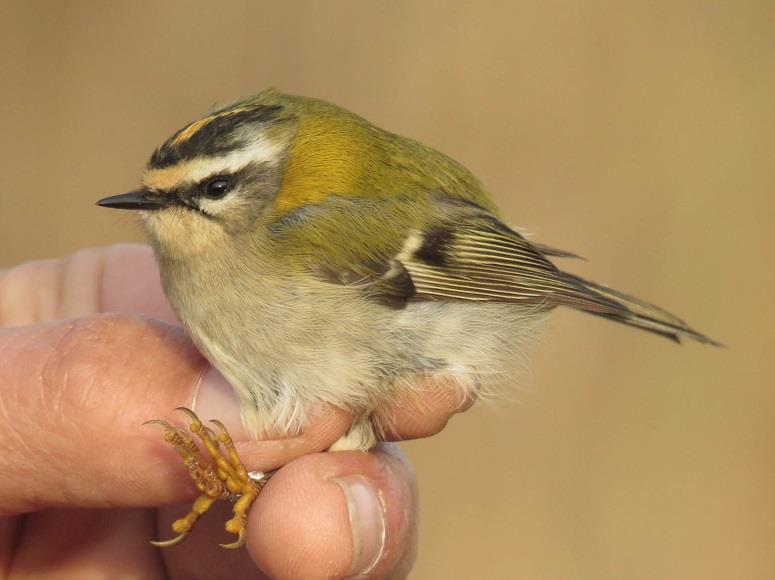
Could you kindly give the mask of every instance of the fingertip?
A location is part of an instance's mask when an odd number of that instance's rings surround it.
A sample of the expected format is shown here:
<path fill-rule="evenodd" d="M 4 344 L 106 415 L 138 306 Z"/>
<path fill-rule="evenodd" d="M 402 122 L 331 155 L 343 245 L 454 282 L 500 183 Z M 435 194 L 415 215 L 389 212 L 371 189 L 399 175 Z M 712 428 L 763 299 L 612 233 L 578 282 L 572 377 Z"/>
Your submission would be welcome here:
<path fill-rule="evenodd" d="M 275 474 L 260 495 L 250 514 L 247 548 L 256 564 L 270 577 L 295 578 L 341 577 L 349 570 L 353 549 L 345 499 L 339 487 L 326 476 L 326 458 L 319 454 L 306 456 L 290 463 Z"/>
<path fill-rule="evenodd" d="M 258 441 L 250 440 L 237 441 L 237 447 L 242 461 L 249 469 L 270 470 L 283 466 L 304 455 L 324 451 L 346 433 L 352 423 L 352 413 L 330 405 L 320 405 L 309 418 L 301 433 L 290 435 L 275 431 L 263 433 Z"/>
<path fill-rule="evenodd" d="M 139 244 L 120 244 L 98 249 L 103 253 L 103 265 L 100 302 L 102 311 L 120 311 L 141 313 L 172 324 L 179 324 L 177 319 L 164 295 L 157 265 L 151 247 Z"/>
<path fill-rule="evenodd" d="M 462 388 L 457 379 L 445 377 L 433 377 L 429 379 L 418 379 L 416 388 L 393 403 L 390 407 L 380 410 L 377 420 L 384 430 L 387 440 L 397 441 L 430 437 L 441 432 L 454 415 L 468 410 L 477 401 L 474 394 Z"/>
<path fill-rule="evenodd" d="M 408 570 L 414 559 L 416 540 L 416 485 L 410 467 L 397 456 L 388 451 L 381 450 L 372 453 L 352 452 L 320 453 L 303 457 L 287 465 L 275 475 L 259 497 L 249 520 L 248 549 L 259 567 L 269 576 L 288 578 L 355 577 L 373 574 L 380 577 L 397 570 Z"/>

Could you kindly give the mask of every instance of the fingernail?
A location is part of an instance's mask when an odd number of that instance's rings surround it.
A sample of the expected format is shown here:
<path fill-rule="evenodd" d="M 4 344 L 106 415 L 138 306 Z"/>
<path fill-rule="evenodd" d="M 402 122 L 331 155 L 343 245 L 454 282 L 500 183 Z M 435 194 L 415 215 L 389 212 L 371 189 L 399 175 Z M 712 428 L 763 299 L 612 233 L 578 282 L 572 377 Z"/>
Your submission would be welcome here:
<path fill-rule="evenodd" d="M 210 366 L 201 376 L 195 391 L 191 406 L 193 411 L 204 421 L 211 419 L 216 419 L 222 422 L 234 440 L 243 440 L 249 438 L 241 419 L 239 403 L 232 387 L 218 370 Z"/>
<path fill-rule="evenodd" d="M 353 559 L 348 578 L 361 578 L 369 574 L 379 562 L 383 554 L 386 542 L 386 527 L 384 507 L 374 488 L 368 480 L 360 476 L 350 476 L 331 480 L 340 486 L 344 493 L 346 499 L 353 540 Z"/>

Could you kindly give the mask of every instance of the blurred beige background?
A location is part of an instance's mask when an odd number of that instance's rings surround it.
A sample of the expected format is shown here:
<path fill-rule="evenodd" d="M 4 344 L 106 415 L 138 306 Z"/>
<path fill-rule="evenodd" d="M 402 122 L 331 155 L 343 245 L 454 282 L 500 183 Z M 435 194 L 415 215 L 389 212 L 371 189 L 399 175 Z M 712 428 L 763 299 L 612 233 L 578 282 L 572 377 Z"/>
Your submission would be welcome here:
<path fill-rule="evenodd" d="M 514 222 L 536 232 L 540 241 L 579 252 L 591 261 L 570 265 L 575 271 L 666 306 L 730 347 L 718 350 L 689 343 L 684 347 L 580 314 L 558 311 L 513 402 L 496 410 L 481 408 L 454 419 L 442 436 L 405 445 L 416 464 L 422 491 L 423 529 L 415 578 L 642 579 L 775 579 L 775 414 L 773 277 L 775 197 L 775 5 L 771 0 L 728 2 L 673 1 L 437 2 L 151 2 L 6 2 L 0 4 L 0 267 L 100 244 L 143 238 L 132 217 L 95 208 L 96 198 L 132 189 L 151 150 L 169 134 L 213 105 L 270 86 L 332 100 L 387 128 L 437 146 L 471 168 L 485 181 Z"/>

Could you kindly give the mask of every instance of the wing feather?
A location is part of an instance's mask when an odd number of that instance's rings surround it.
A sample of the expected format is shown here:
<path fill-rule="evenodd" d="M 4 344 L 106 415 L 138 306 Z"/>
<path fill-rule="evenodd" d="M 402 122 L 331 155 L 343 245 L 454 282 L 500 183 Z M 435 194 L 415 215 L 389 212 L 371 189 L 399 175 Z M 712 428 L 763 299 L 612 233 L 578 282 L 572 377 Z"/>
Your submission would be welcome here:
<path fill-rule="evenodd" d="M 559 270 L 546 256 L 577 257 L 570 253 L 532 244 L 518 232 L 506 226 L 488 213 L 460 222 L 450 223 L 423 237 L 417 251 L 405 257 L 401 263 L 412 278 L 417 298 L 424 299 L 514 303 L 541 309 L 564 305 L 676 340 L 685 337 L 712 344 L 719 344 L 692 329 L 681 319 L 658 307 L 628 295 Z"/>
<path fill-rule="evenodd" d="M 298 236 L 307 235 L 309 241 L 295 246 L 315 250 L 307 259 L 313 272 L 326 281 L 360 288 L 369 295 L 392 307 L 403 307 L 412 301 L 424 300 L 510 303 L 538 310 L 567 306 L 677 340 L 686 337 L 713 344 L 718 344 L 692 329 L 679 318 L 660 308 L 628 295 L 564 272 L 550 261 L 549 257 L 579 257 L 574 254 L 533 243 L 483 208 L 464 203 L 439 201 L 428 222 L 419 218 L 427 213 L 427 205 L 412 213 L 405 202 L 400 206 L 380 205 L 376 200 L 348 200 L 332 197 L 327 206 L 305 211 L 302 230 L 298 228 L 297 220 L 285 218 L 272 226 L 275 238 L 292 244 Z M 374 236 L 374 228 L 384 228 L 381 236 Z M 342 220 L 349 220 L 349 226 L 342 230 Z"/>

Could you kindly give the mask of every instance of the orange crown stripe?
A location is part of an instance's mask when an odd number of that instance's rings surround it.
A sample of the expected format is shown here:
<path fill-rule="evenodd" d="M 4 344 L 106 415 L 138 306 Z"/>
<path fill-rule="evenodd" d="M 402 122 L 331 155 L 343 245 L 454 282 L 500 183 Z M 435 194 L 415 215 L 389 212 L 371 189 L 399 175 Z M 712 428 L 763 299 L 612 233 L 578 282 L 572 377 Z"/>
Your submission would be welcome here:
<path fill-rule="evenodd" d="M 246 106 L 242 106 L 205 117 L 193 122 L 178 133 L 171 142 L 172 145 L 177 145 L 186 141 L 208 124 L 217 119 L 233 115 L 250 110 L 252 107 Z"/>

